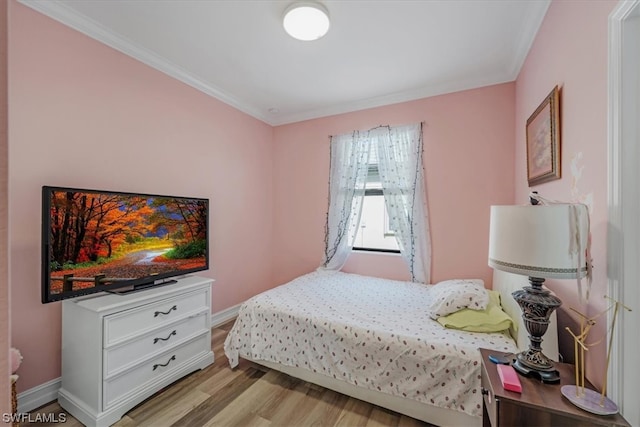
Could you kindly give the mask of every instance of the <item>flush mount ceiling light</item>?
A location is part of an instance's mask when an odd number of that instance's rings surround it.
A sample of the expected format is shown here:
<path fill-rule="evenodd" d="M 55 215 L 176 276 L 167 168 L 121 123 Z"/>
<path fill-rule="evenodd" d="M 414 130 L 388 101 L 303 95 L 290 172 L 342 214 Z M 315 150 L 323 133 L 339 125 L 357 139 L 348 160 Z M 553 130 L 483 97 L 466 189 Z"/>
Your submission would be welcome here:
<path fill-rule="evenodd" d="M 324 6 L 319 3 L 313 2 L 296 2 L 289 6 L 285 11 L 283 22 L 284 30 L 291 36 L 299 40 L 308 41 L 319 39 L 327 33 L 330 25 L 328 12 Z"/>

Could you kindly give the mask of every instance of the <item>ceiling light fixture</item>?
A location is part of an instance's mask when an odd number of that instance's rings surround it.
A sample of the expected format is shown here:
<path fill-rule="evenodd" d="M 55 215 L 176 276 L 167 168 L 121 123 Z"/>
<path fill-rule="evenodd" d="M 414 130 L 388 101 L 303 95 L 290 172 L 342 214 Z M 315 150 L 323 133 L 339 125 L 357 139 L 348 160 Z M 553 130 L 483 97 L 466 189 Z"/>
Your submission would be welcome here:
<path fill-rule="evenodd" d="M 329 29 L 330 23 L 327 9 L 322 4 L 314 2 L 297 2 L 290 5 L 285 11 L 283 19 L 283 26 L 286 32 L 291 36 L 299 40 L 308 41 L 319 39 L 325 35 Z"/>

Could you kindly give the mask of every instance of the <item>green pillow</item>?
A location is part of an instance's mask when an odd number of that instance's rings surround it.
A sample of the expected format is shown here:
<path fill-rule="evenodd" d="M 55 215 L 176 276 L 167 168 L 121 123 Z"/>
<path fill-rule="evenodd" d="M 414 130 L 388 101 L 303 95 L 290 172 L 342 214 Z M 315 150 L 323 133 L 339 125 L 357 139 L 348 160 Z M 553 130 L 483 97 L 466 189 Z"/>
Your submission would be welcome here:
<path fill-rule="evenodd" d="M 462 309 L 446 316 L 439 317 L 437 320 L 441 325 L 447 328 L 456 329 L 472 332 L 497 332 L 509 329 L 513 325 L 515 329 L 517 326 L 512 320 L 509 315 L 502 310 L 500 303 L 500 295 L 498 291 L 488 290 L 490 298 L 489 304 L 485 310 Z"/>

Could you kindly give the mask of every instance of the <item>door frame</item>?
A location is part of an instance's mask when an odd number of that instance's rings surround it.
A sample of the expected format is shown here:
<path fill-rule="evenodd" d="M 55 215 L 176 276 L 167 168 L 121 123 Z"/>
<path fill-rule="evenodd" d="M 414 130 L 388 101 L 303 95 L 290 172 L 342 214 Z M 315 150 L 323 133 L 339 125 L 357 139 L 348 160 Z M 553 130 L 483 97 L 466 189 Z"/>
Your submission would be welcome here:
<path fill-rule="evenodd" d="M 635 329 L 640 322 L 640 224 L 640 171 L 637 166 L 640 162 L 640 127 L 637 122 L 640 112 L 637 100 L 640 95 L 640 85 L 636 76 L 640 74 L 640 0 L 621 0 L 609 16 L 608 101 L 608 222 L 607 257 L 608 295 L 632 308 L 633 312 L 621 311 L 618 315 L 616 328 L 612 337 L 611 356 L 607 383 L 608 395 L 620 408 L 621 412 L 632 425 L 640 425 L 640 409 L 637 404 L 637 395 L 628 391 L 637 387 L 636 381 L 640 374 L 635 358 L 640 350 L 640 341 Z M 608 317 L 609 326 L 613 320 L 611 311 Z"/>

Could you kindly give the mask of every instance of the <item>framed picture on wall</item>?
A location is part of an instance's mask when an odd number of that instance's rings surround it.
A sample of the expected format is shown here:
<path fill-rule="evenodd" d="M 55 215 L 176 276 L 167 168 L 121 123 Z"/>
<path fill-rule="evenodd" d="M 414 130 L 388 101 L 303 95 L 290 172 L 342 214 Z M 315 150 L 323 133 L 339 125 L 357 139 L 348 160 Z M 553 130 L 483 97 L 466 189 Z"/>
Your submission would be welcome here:
<path fill-rule="evenodd" d="M 533 186 L 545 182 L 561 178 L 560 162 L 559 101 L 559 91 L 556 85 L 551 92 L 542 102 L 526 122 L 527 177 L 529 186 Z"/>

